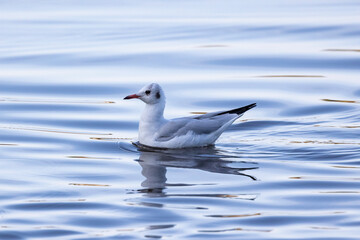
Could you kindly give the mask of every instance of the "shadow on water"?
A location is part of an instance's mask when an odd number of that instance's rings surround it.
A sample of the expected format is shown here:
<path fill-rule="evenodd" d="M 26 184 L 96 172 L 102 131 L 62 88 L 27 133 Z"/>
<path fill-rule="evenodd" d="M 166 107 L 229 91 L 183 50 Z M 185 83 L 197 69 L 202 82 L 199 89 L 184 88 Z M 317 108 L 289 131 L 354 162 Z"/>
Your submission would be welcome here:
<path fill-rule="evenodd" d="M 146 178 L 140 185 L 144 188 L 137 191 L 145 193 L 150 197 L 167 197 L 171 196 L 184 197 L 227 197 L 223 194 L 172 194 L 170 195 L 163 192 L 167 187 L 186 186 L 191 186 L 197 184 L 191 184 L 177 183 L 175 184 L 167 183 L 167 178 L 166 176 L 168 168 L 178 168 L 195 169 L 213 173 L 228 174 L 243 176 L 255 181 L 258 179 L 254 176 L 243 172 L 256 169 L 259 169 L 256 162 L 239 161 L 240 156 L 233 156 L 222 153 L 220 150 L 212 146 L 200 148 L 182 149 L 156 149 L 143 146 L 138 143 L 134 143 L 140 153 L 139 157 L 137 160 L 142 169 L 142 175 Z M 244 167 L 234 167 L 230 165 L 234 163 L 241 163 Z"/>

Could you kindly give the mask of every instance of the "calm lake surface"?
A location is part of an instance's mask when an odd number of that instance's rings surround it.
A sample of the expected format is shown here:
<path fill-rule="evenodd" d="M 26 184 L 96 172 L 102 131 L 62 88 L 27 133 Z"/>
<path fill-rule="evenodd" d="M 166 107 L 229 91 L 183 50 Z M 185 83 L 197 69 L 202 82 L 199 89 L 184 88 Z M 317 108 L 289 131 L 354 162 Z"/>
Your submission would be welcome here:
<path fill-rule="evenodd" d="M 360 239 L 360 1 L 309 1 L 204 1 L 102 1 L 0 1 L 0 239 L 255 239 Z M 172 151 L 140 150 L 131 143 L 137 141 L 138 122 L 143 105 L 140 101 L 122 101 L 123 96 L 135 93 L 144 85 L 153 82 L 160 82 L 167 95 L 166 117 L 172 118 L 202 112 L 225 110 L 256 102 L 258 106 L 248 112 L 220 137 L 215 147 Z"/>

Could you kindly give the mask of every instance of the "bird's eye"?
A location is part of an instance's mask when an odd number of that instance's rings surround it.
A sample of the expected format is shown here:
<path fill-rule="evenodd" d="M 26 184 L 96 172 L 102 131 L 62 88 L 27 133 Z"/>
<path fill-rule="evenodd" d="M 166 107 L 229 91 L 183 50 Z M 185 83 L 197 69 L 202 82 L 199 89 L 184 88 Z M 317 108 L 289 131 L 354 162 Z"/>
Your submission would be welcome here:
<path fill-rule="evenodd" d="M 146 90 L 145 93 L 147 95 L 148 95 L 152 92 L 150 90 Z"/>

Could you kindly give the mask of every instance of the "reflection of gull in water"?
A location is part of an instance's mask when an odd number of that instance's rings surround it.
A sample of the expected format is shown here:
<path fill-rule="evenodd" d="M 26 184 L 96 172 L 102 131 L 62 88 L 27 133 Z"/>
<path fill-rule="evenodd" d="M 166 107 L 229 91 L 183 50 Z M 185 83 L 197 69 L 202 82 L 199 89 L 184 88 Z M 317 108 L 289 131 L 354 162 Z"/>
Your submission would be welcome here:
<path fill-rule="evenodd" d="M 141 184 L 144 189 L 138 190 L 146 193 L 150 196 L 158 197 L 161 196 L 165 196 L 163 189 L 169 186 L 186 186 L 192 184 L 171 184 L 167 183 L 166 173 L 168 167 L 181 168 L 186 168 L 197 169 L 209 172 L 238 175 L 247 177 L 253 180 L 257 179 L 253 176 L 243 173 L 244 171 L 256 169 L 259 167 L 253 165 L 257 163 L 240 161 L 231 161 L 235 157 L 221 154 L 214 147 L 208 147 L 206 148 L 198 148 L 185 151 L 175 150 L 159 150 L 141 149 L 141 153 L 138 161 L 142 168 L 142 175 L 146 178 Z M 244 167 L 233 167 L 229 165 L 232 163 L 244 164 Z"/>

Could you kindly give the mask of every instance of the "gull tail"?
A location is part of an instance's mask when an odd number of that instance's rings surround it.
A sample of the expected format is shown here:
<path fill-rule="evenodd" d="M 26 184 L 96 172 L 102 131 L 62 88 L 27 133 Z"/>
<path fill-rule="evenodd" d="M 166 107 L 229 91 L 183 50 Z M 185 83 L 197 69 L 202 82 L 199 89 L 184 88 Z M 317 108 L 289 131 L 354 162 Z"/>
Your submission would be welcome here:
<path fill-rule="evenodd" d="M 240 115 L 249 110 L 252 108 L 256 107 L 256 103 L 255 103 L 242 107 L 238 108 L 227 111 L 221 112 L 216 115 L 231 114 L 235 114 Z"/>

